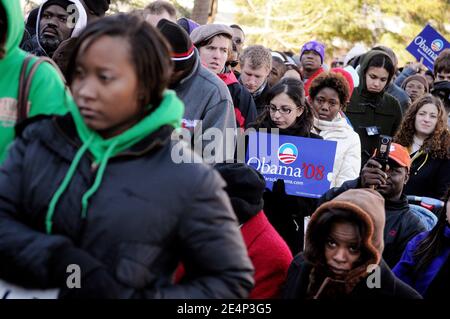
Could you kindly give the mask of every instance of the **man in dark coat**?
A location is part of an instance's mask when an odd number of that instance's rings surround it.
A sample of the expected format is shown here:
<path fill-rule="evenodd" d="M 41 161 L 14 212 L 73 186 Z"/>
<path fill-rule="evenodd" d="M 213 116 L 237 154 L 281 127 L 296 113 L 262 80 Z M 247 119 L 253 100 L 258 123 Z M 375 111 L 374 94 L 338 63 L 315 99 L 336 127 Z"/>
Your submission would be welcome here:
<path fill-rule="evenodd" d="M 341 187 L 332 189 L 325 193 L 319 201 L 319 204 L 328 201 L 347 190 L 357 188 L 369 188 L 373 187 L 385 198 L 386 220 L 384 235 L 385 247 L 383 253 L 383 258 L 390 267 L 394 267 L 400 259 L 407 244 L 414 236 L 426 230 L 420 219 L 411 212 L 409 206 L 407 198 L 403 191 L 404 186 L 408 180 L 411 162 L 407 150 L 399 144 L 393 143 L 389 154 L 388 170 L 384 172 L 380 163 L 373 159 L 370 159 L 363 168 L 360 177 L 354 180 L 345 182 Z"/>
<path fill-rule="evenodd" d="M 260 45 L 254 45 L 246 48 L 240 58 L 241 74 L 239 80 L 243 85 L 251 94 L 254 100 L 256 106 L 257 114 L 261 114 L 267 102 L 266 100 L 266 96 L 270 88 L 268 82 L 268 78 L 272 68 L 272 59 L 270 50 Z"/>

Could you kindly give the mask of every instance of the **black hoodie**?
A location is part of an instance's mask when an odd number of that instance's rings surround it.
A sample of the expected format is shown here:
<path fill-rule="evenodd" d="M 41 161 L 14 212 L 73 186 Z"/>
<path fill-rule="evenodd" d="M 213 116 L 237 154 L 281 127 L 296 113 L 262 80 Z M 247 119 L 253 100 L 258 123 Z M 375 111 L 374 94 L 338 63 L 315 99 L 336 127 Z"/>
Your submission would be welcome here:
<path fill-rule="evenodd" d="M 389 60 L 389 56 L 382 51 L 372 50 L 367 53 L 362 59 L 359 72 L 360 80 L 359 86 L 354 90 L 349 104 L 345 112 L 353 127 L 360 137 L 362 154 L 361 158 L 363 167 L 373 153 L 374 149 L 377 147 L 380 134 L 394 136 L 402 120 L 402 112 L 399 102 L 392 96 L 385 92 L 392 78 L 393 74 L 389 74 L 386 86 L 380 93 L 372 93 L 367 90 L 365 77 L 369 63 L 375 56 L 382 55 Z M 378 134 L 368 135 L 366 127 L 377 127 Z"/>

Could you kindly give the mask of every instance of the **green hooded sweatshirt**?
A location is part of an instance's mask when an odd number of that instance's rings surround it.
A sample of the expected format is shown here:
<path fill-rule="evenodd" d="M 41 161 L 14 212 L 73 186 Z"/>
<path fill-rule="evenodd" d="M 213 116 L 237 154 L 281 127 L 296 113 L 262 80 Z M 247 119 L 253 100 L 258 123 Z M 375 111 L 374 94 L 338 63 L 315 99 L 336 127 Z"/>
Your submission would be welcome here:
<path fill-rule="evenodd" d="M 5 9 L 7 18 L 7 28 L 6 41 L 4 45 L 5 55 L 3 59 L 0 59 L 0 164 L 4 161 L 8 147 L 14 138 L 15 135 L 14 128 L 17 118 L 17 102 L 20 72 L 24 60 L 27 54 L 19 48 L 24 32 L 24 19 L 19 0 L 0 0 L 0 4 Z M 29 95 L 29 101 L 31 104 L 31 108 L 29 112 L 29 117 L 41 114 L 66 114 L 68 109 L 65 102 L 71 99 L 70 94 L 66 88 L 58 72 L 51 66 L 47 63 L 42 63 L 34 75 Z"/>
<path fill-rule="evenodd" d="M 52 220 L 58 201 L 69 185 L 84 154 L 89 151 L 94 158 L 95 163 L 99 165 L 97 170 L 95 179 L 90 189 L 86 191 L 82 198 L 82 210 L 81 214 L 82 218 L 86 218 L 88 207 L 88 201 L 100 187 L 107 165 L 110 158 L 128 149 L 166 124 L 176 128 L 180 127 L 182 117 L 184 113 L 184 106 L 174 91 L 166 90 L 163 95 L 163 99 L 160 104 L 148 115 L 133 126 L 122 133 L 108 139 L 103 139 L 97 132 L 90 129 L 85 123 L 80 113 L 78 108 L 74 102 L 69 104 L 69 110 L 75 123 L 77 133 L 83 144 L 74 157 L 65 177 L 54 194 L 50 202 L 46 217 L 46 229 L 49 234 L 52 232 Z"/>

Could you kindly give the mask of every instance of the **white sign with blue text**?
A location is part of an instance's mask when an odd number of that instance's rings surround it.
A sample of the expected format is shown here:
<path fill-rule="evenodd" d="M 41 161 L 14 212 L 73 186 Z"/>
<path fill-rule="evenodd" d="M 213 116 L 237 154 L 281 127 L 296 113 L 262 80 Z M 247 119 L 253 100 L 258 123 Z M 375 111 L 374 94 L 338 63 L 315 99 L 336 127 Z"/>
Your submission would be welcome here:
<path fill-rule="evenodd" d="M 263 132 L 252 132 L 249 136 L 249 142 L 246 157 L 246 163 L 260 172 L 264 177 L 266 181 L 266 188 L 272 189 L 273 184 L 276 180 L 280 179 L 284 180 L 286 193 L 291 195 L 314 198 L 318 198 L 326 192 L 330 187 L 337 143 L 334 141 L 329 141 L 312 138 L 305 138 L 292 136 L 262 133 Z"/>

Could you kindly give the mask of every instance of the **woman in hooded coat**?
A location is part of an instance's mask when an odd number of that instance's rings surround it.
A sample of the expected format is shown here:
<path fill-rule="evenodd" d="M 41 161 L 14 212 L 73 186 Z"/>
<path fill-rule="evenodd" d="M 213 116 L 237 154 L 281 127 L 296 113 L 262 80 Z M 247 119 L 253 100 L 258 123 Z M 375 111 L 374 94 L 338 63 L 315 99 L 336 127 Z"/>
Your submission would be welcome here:
<path fill-rule="evenodd" d="M 395 72 L 395 68 L 391 59 L 386 53 L 376 50 L 370 50 L 362 59 L 359 70 L 360 84 L 353 92 L 348 106 L 345 112 L 353 127 L 360 137 L 361 143 L 361 168 L 372 155 L 378 144 L 379 139 L 379 135 L 383 135 L 394 136 L 399 126 L 402 119 L 402 112 L 399 102 L 392 96 L 385 92 Z"/>
<path fill-rule="evenodd" d="M 305 241 L 305 251 L 294 258 L 289 270 L 283 297 L 290 299 L 380 299 L 406 298 L 421 299 L 420 295 L 413 289 L 396 278 L 381 257 L 383 249 L 383 232 L 385 223 L 384 198 L 377 192 L 370 189 L 353 189 L 345 192 L 334 199 L 321 205 L 313 214 L 309 223 Z"/>

